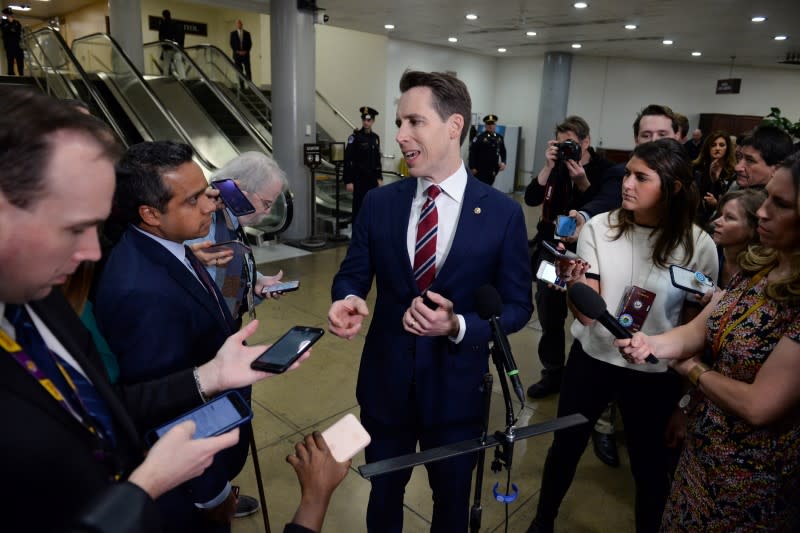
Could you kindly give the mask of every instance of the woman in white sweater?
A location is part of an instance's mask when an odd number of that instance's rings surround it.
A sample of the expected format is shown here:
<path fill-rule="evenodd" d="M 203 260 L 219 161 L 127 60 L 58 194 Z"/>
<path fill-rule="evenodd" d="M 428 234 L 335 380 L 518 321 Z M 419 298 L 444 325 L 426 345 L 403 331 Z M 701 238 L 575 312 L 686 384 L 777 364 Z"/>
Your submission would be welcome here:
<path fill-rule="evenodd" d="M 641 330 L 649 335 L 672 329 L 686 320 L 686 313 L 699 312 L 699 301 L 689 293 L 672 286 L 668 266 L 676 264 L 717 279 L 718 269 L 716 247 L 709 235 L 693 224 L 697 206 L 697 194 L 687 157 L 681 145 L 670 138 L 638 145 L 627 165 L 622 187 L 622 208 L 591 218 L 581 233 L 576 251 L 583 261 L 574 261 L 560 273 L 569 285 L 579 282 L 587 284 L 601 295 L 610 311 L 626 326 L 632 325 L 629 315 L 634 315 L 633 326 L 638 325 L 635 300 L 647 302 L 640 298 L 627 299 L 630 290 L 648 291 L 655 295 Z M 569 487 L 593 426 L 609 401 L 616 400 L 623 419 L 629 456 L 636 487 L 636 532 L 657 532 L 669 487 L 671 454 L 666 441 L 666 429 L 681 395 L 681 379 L 663 363 L 642 365 L 627 363 L 613 343 L 614 337 L 602 325 L 573 310 L 576 318 L 571 328 L 575 340 L 571 349 L 559 399 L 558 416 L 581 412 L 590 423 L 556 433 L 545 464 L 537 514 L 528 531 L 552 532 L 559 506 Z M 623 299 L 630 303 L 623 311 Z"/>

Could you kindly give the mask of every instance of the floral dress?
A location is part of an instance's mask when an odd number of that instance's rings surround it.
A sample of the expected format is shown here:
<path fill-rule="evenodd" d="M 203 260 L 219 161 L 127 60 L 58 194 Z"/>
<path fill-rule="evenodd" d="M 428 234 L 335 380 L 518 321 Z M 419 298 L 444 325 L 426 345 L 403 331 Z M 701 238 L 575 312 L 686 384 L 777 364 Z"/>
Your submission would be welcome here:
<path fill-rule="evenodd" d="M 800 531 L 800 416 L 796 410 L 779 423 L 766 427 L 754 427 L 735 415 L 728 413 L 704 396 L 690 414 L 687 440 L 679 463 L 663 518 L 661 529 L 666 532 L 681 531 L 693 532 Z M 747 315 L 725 338 L 719 353 L 713 355 L 713 369 L 727 377 L 752 384 L 757 373 L 780 339 L 785 336 L 800 343 L 800 306 L 765 298 L 766 276 L 753 284 L 753 278 L 737 275 L 731 282 L 729 290 L 708 320 L 706 346 L 712 346 L 729 306 L 735 306 L 726 324 L 733 324 L 743 315 Z M 800 358 L 796 369 L 800 373 Z"/>

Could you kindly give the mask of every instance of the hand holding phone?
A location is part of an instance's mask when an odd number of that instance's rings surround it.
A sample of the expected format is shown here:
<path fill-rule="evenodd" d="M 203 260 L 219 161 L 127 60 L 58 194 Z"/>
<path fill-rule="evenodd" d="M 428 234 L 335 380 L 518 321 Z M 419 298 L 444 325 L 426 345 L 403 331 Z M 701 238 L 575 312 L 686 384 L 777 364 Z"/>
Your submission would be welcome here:
<path fill-rule="evenodd" d="M 280 282 L 275 284 L 266 286 L 262 291 L 262 296 L 267 296 L 275 294 L 280 294 L 295 291 L 299 289 L 300 282 L 297 279 L 292 281 Z"/>
<path fill-rule="evenodd" d="M 317 341 L 323 336 L 324 330 L 314 327 L 296 326 L 291 329 L 260 355 L 250 366 L 254 369 L 277 374 L 285 372 L 304 353 Z"/>

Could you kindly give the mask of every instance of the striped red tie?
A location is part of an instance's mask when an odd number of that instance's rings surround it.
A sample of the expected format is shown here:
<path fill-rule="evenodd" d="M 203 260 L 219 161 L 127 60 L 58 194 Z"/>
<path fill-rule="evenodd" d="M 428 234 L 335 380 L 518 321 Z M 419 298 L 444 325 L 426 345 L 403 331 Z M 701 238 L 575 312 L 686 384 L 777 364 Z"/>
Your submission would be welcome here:
<path fill-rule="evenodd" d="M 435 277 L 436 248 L 438 225 L 438 214 L 435 202 L 436 197 L 442 192 L 436 184 L 427 189 L 427 199 L 422 208 L 417 228 L 414 262 L 414 275 L 419 289 L 422 293 L 431 285 Z"/>

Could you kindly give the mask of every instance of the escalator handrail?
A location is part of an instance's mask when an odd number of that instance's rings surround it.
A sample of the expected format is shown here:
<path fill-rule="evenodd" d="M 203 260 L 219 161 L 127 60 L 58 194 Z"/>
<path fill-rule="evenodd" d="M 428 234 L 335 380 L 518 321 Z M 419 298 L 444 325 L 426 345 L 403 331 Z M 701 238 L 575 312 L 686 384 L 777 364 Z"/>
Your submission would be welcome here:
<path fill-rule="evenodd" d="M 33 32 L 32 37 L 41 34 L 48 33 L 52 35 L 60 45 L 68 60 L 74 67 L 94 102 L 99 108 L 107 122 L 112 128 L 122 142 L 126 142 L 126 139 L 120 127 L 105 101 L 90 81 L 88 75 L 80 64 L 63 37 L 59 32 L 50 27 L 47 27 Z M 77 99 L 77 91 L 71 81 L 71 79 L 69 84 Z"/>
<path fill-rule="evenodd" d="M 199 49 L 212 50 L 220 57 L 224 59 L 237 75 L 240 83 L 244 83 L 265 105 L 268 110 L 272 109 L 271 103 L 257 86 L 249 79 L 240 72 L 233 61 L 225 52 L 215 45 L 206 43 L 191 46 L 184 49 L 188 50 Z"/>
<path fill-rule="evenodd" d="M 78 95 L 77 90 L 71 82 L 59 69 L 52 67 L 52 65 L 47 65 L 57 76 L 65 90 L 70 93 L 72 97 L 77 99 Z M 50 61 L 49 58 L 41 45 L 35 35 L 36 32 L 26 32 L 23 38 L 26 42 L 31 41 L 47 61 Z M 36 57 L 35 54 L 32 53 L 27 55 L 34 60 L 39 68 L 46 74 L 46 66 L 41 63 Z M 50 90 L 41 89 L 47 94 L 51 94 Z M 30 50 L 30 46 L 26 47 Z M 50 85 L 48 81 L 48 89 Z M 37 84 L 39 83 L 37 79 Z"/>
<path fill-rule="evenodd" d="M 332 110 L 335 115 L 340 117 L 350 128 L 354 130 L 358 129 L 348 118 L 321 93 L 315 89 L 315 93 L 321 100 L 325 104 Z"/>
<path fill-rule="evenodd" d="M 217 167 L 205 158 L 197 148 L 188 133 L 167 107 L 163 103 L 138 70 L 127 55 L 118 44 L 113 37 L 105 33 L 97 32 L 73 40 L 72 47 L 79 43 L 100 37 L 108 40 L 115 52 L 119 54 L 129 69 L 138 80 L 152 101 L 174 129 L 176 130 L 183 141 L 191 147 L 195 155 L 209 171 L 217 170 Z"/>
<path fill-rule="evenodd" d="M 248 132 L 251 136 L 256 138 L 259 141 L 272 153 L 272 143 L 261 135 L 261 134 L 241 112 L 237 106 L 230 99 L 226 94 L 221 91 L 217 85 L 209 80 L 206 74 L 185 51 L 171 41 L 154 41 L 143 44 L 143 49 L 158 46 L 167 46 L 173 48 L 176 54 L 180 54 L 183 60 L 187 61 L 190 67 L 195 69 L 201 79 L 218 99 L 224 104 L 226 108 Z M 185 85 L 184 80 L 178 80 L 181 84 Z"/>

